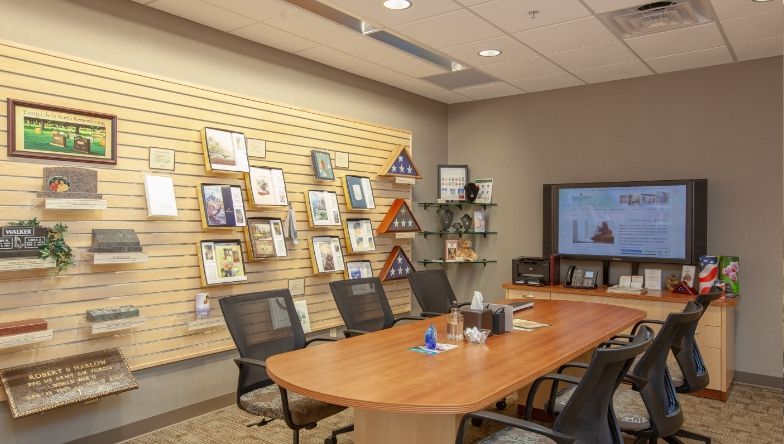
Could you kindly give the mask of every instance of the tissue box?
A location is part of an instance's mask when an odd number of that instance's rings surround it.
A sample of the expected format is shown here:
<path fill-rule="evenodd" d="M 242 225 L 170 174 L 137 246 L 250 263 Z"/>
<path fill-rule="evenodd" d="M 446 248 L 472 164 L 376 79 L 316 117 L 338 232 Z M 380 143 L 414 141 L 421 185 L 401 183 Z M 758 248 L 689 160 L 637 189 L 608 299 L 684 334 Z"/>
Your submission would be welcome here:
<path fill-rule="evenodd" d="M 468 328 L 475 327 L 480 330 L 485 329 L 492 330 L 492 311 L 487 308 L 482 310 L 466 309 L 460 310 L 464 318 L 464 328 Z"/>

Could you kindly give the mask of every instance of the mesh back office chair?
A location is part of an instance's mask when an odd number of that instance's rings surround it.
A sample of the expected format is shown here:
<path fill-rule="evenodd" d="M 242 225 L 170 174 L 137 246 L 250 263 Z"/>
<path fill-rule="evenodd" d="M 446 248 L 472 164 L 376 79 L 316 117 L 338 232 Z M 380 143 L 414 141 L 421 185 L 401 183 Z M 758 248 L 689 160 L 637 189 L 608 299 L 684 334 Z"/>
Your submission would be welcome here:
<path fill-rule="evenodd" d="M 395 318 L 386 296 L 382 283 L 378 277 L 366 278 L 330 282 L 330 288 L 334 299 L 346 327 L 344 334 L 346 338 L 370 332 L 386 329 L 391 327 L 401 320 L 422 320 L 422 317 L 405 317 Z"/>
<path fill-rule="evenodd" d="M 422 311 L 421 317 L 434 317 L 451 312 L 450 311 L 452 304 L 458 302 L 447 277 L 445 269 L 433 269 L 433 270 L 414 271 L 407 276 L 414 295 Z M 470 302 L 460 303 L 459 306 L 463 306 L 470 305 Z"/>
<path fill-rule="evenodd" d="M 621 432 L 616 422 L 611 403 L 614 394 L 635 358 L 650 346 L 654 331 L 644 325 L 630 342 L 606 341 L 595 350 L 582 378 L 559 374 L 548 374 L 538 379 L 533 383 L 527 399 L 525 419 L 513 418 L 496 413 L 483 411 L 469 414 L 462 419 L 456 442 L 462 444 L 465 424 L 468 419 L 480 418 L 500 422 L 508 427 L 481 440 L 479 444 L 506 443 L 514 442 L 525 443 L 550 443 L 565 444 L 574 442 L 624 444 Z M 550 429 L 544 427 L 529 421 L 531 415 L 534 396 L 540 385 L 544 380 L 552 380 L 556 390 L 559 382 L 574 384 L 573 395 L 566 404 Z"/>
<path fill-rule="evenodd" d="M 276 419 L 283 419 L 293 431 L 293 444 L 299 443 L 299 430 L 303 428 L 311 429 L 316 427 L 318 421 L 342 411 L 346 407 L 320 402 L 292 393 L 274 383 L 267 374 L 265 360 L 273 355 L 303 348 L 318 340 L 332 340 L 328 338 L 315 338 L 307 342 L 288 289 L 282 289 L 220 298 L 220 305 L 228 328 L 240 354 L 240 359 L 234 359 L 239 368 L 237 403 L 240 409 L 261 417 L 261 421 L 254 425 L 262 426 Z M 336 443 L 336 435 L 353 430 L 353 426 L 348 426 L 332 432 L 332 436 L 325 442 Z"/>

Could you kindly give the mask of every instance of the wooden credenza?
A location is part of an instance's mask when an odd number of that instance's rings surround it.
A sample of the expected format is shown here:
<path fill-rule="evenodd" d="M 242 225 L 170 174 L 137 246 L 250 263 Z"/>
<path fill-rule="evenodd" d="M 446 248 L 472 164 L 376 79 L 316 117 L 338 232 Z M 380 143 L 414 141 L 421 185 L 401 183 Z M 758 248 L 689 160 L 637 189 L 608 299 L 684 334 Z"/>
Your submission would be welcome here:
<path fill-rule="evenodd" d="M 737 298 L 723 298 L 713 301 L 699 322 L 696 334 L 696 338 L 710 375 L 710 382 L 707 388 L 696 394 L 700 396 L 727 401 L 734 375 L 734 308 L 738 301 Z M 593 289 L 579 289 L 556 286 L 536 287 L 504 283 L 506 299 L 523 299 L 527 298 L 582 301 L 603 303 L 640 309 L 647 312 L 647 319 L 664 320 L 669 313 L 682 310 L 686 302 L 693 300 L 693 296 L 674 294 L 664 291 L 650 291 L 645 295 L 620 294 L 607 292 L 605 288 Z"/>

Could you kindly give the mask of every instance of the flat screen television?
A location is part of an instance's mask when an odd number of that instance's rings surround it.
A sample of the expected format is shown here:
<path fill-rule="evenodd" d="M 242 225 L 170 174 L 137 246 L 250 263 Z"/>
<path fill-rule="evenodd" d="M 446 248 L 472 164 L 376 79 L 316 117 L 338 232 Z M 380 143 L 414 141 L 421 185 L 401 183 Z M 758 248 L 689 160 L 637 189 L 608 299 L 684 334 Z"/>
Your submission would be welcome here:
<path fill-rule="evenodd" d="M 633 182 L 564 184 L 544 184 L 544 201 L 543 252 L 546 256 L 558 254 L 565 258 L 642 262 L 660 262 L 686 264 L 695 263 L 699 255 L 705 255 L 707 248 L 707 179 L 701 179 Z"/>

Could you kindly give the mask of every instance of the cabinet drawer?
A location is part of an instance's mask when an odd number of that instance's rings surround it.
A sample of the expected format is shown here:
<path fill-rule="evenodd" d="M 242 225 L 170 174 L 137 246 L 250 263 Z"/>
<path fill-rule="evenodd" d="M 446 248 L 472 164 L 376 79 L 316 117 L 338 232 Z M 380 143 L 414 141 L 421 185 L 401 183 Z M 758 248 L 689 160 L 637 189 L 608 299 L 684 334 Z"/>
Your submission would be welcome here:
<path fill-rule="evenodd" d="M 546 291 L 542 291 L 525 289 L 507 289 L 506 295 L 507 299 L 522 299 L 527 298 L 546 299 L 550 299 L 550 293 Z"/>
<path fill-rule="evenodd" d="M 716 326 L 721 326 L 722 319 L 722 315 L 721 313 L 722 307 L 710 305 L 699 321 L 699 325 Z M 662 315 L 664 320 L 670 312 L 680 312 L 685 308 L 685 304 L 674 303 L 670 302 L 664 302 L 662 305 Z"/>
<path fill-rule="evenodd" d="M 707 347 L 721 349 L 722 345 L 721 336 L 721 327 L 705 325 L 698 325 L 695 335 L 697 342 L 701 349 Z"/>
<path fill-rule="evenodd" d="M 580 295 L 574 294 L 564 293 L 560 293 L 552 292 L 551 295 L 551 299 L 556 300 L 563 300 L 589 302 L 601 302 L 598 297 Z"/>

